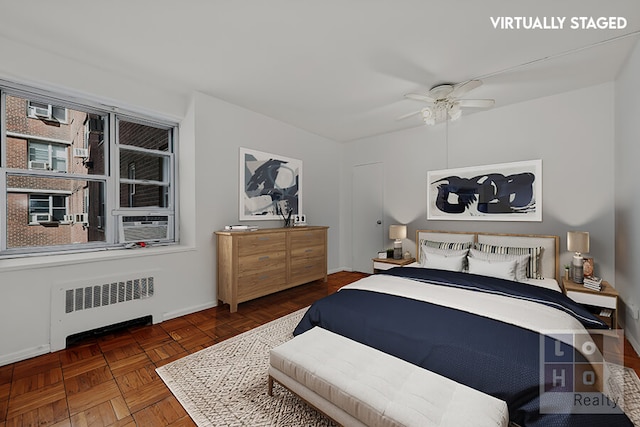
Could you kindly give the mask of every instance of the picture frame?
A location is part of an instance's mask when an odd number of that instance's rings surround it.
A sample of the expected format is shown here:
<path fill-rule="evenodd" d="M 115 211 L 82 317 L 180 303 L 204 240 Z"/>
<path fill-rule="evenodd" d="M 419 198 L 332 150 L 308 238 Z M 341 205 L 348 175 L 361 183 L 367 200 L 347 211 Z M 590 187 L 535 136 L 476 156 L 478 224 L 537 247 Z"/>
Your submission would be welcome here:
<path fill-rule="evenodd" d="M 239 194 L 239 220 L 285 220 L 289 214 L 293 217 L 302 211 L 302 161 L 288 157 L 240 147 L 239 154 L 240 185 Z"/>
<path fill-rule="evenodd" d="M 427 171 L 427 220 L 510 221 L 542 221 L 542 160 L 533 160 L 451 169 Z"/>

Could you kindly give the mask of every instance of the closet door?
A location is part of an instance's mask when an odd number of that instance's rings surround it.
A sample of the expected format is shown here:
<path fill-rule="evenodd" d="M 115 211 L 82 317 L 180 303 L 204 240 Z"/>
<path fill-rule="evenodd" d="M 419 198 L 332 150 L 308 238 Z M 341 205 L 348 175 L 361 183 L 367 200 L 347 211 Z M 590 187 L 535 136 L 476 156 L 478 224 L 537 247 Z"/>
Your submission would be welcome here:
<path fill-rule="evenodd" d="M 378 251 L 385 249 L 383 210 L 383 195 L 384 171 L 382 163 L 374 163 L 370 164 L 353 166 L 352 187 L 352 266 L 354 271 L 373 273 L 372 258 L 376 257 Z"/>

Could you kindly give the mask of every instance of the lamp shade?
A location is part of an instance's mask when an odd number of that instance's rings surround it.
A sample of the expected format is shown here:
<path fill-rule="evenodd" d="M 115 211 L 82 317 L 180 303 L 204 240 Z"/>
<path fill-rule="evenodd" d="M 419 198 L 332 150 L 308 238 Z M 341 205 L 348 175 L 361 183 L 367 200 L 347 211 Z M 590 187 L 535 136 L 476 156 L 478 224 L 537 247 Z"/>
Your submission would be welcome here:
<path fill-rule="evenodd" d="M 407 230 L 406 225 L 390 225 L 389 230 L 389 238 L 392 239 L 396 240 L 401 239 L 405 239 L 407 234 Z"/>
<path fill-rule="evenodd" d="M 567 233 L 567 247 L 568 251 L 580 253 L 588 253 L 590 245 L 589 242 L 589 233 L 587 232 L 571 231 Z"/>

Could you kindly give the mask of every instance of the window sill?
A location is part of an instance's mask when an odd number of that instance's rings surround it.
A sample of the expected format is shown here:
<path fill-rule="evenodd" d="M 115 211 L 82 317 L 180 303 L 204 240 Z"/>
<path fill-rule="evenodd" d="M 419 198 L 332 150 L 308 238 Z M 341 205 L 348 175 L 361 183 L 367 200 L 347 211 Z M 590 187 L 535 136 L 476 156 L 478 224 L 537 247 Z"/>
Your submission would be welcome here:
<path fill-rule="evenodd" d="M 171 245 L 128 249 L 121 247 L 92 251 L 71 253 L 24 256 L 24 257 L 0 259 L 0 273 L 19 270 L 57 267 L 65 265 L 71 265 L 89 263 L 106 260 L 113 260 L 144 256 L 153 256 L 184 252 L 195 251 L 195 247 L 176 244 Z"/>

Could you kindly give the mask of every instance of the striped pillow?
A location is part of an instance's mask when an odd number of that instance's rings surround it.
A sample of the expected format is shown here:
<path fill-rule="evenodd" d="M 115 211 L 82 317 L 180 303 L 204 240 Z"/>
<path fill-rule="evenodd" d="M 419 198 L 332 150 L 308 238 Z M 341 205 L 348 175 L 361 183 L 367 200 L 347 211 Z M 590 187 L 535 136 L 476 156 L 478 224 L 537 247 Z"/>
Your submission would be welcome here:
<path fill-rule="evenodd" d="M 543 249 L 542 247 L 509 247 L 486 244 L 487 243 L 474 243 L 475 250 L 476 249 L 483 252 L 500 254 L 521 255 L 530 255 L 526 270 L 526 274 L 527 278 L 541 279 L 543 278 L 540 270 L 540 259 Z"/>
<path fill-rule="evenodd" d="M 446 250 L 463 250 L 471 248 L 472 242 L 448 242 L 432 241 L 425 239 L 420 239 L 420 247 L 427 247 Z"/>
<path fill-rule="evenodd" d="M 426 259 L 425 253 L 438 254 L 448 256 L 467 255 L 469 249 L 471 248 L 472 242 L 448 242 L 432 241 L 425 239 L 420 239 L 420 261 L 423 265 Z M 465 261 L 464 267 L 466 267 L 466 263 Z"/>

